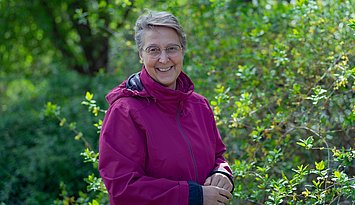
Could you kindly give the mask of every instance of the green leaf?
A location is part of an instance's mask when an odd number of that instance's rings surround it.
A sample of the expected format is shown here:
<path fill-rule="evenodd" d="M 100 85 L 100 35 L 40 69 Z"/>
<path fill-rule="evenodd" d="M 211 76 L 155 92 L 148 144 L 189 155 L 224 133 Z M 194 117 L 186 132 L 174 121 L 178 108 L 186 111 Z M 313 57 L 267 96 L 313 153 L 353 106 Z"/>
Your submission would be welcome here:
<path fill-rule="evenodd" d="M 212 101 L 210 102 L 212 106 L 217 106 L 217 102 L 216 101 Z"/>
<path fill-rule="evenodd" d="M 87 91 L 85 96 L 86 100 L 91 101 L 94 95 L 95 94 L 92 94 L 88 91 Z"/>
<path fill-rule="evenodd" d="M 351 19 L 349 24 L 347 25 L 354 30 L 355 30 L 355 19 Z"/>
<path fill-rule="evenodd" d="M 83 135 L 83 134 L 84 133 L 80 132 L 73 138 L 76 140 L 80 140 Z"/>
<path fill-rule="evenodd" d="M 325 169 L 325 164 L 323 160 L 317 163 L 316 161 L 315 163 L 316 167 L 316 170 L 319 170 L 320 171 Z"/>
<path fill-rule="evenodd" d="M 45 105 L 44 115 L 48 117 L 51 116 L 58 116 L 60 113 L 60 107 L 55 104 L 54 104 L 51 102 L 47 102 L 46 107 Z"/>
<path fill-rule="evenodd" d="M 62 118 L 60 121 L 59 125 L 62 127 L 64 126 L 66 122 L 66 118 Z"/>
<path fill-rule="evenodd" d="M 305 147 L 307 145 L 305 143 L 301 142 L 296 142 L 296 144 L 301 145 L 299 146 Z"/>
<path fill-rule="evenodd" d="M 318 181 L 312 180 L 313 185 L 316 187 L 317 187 L 321 184 L 320 181 Z"/>
<path fill-rule="evenodd" d="M 341 176 L 341 172 L 340 172 L 336 170 L 335 172 L 334 170 L 334 175 L 336 178 L 340 178 Z"/>
<path fill-rule="evenodd" d="M 92 199 L 94 200 L 90 203 L 89 201 L 89 205 L 98 205 L 100 204 L 96 201 L 98 200 Z"/>

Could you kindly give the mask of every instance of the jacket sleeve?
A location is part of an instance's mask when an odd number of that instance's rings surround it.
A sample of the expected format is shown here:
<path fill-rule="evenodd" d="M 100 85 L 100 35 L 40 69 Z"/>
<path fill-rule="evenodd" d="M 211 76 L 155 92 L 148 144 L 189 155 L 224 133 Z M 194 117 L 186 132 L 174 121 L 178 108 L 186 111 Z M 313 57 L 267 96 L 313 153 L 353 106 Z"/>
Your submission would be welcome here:
<path fill-rule="evenodd" d="M 187 181 L 175 181 L 162 178 L 156 178 L 150 177 L 145 175 L 146 151 L 146 143 L 144 131 L 141 125 L 137 120 L 136 114 L 123 106 L 113 105 L 107 112 L 104 121 L 100 136 L 99 151 L 99 171 L 102 178 L 108 191 L 111 205 L 151 205 L 164 205 L 168 204 L 175 205 L 187 205 L 189 200 L 189 186 Z"/>
<path fill-rule="evenodd" d="M 218 130 L 216 126 L 216 125 L 215 121 L 213 124 L 214 128 L 214 132 L 216 137 L 216 145 L 215 162 L 214 171 L 223 171 L 229 173 L 232 177 L 232 172 L 228 163 L 225 159 L 223 155 L 225 153 L 226 149 Z"/>
<path fill-rule="evenodd" d="M 219 132 L 215 121 L 213 112 L 207 100 L 206 101 L 206 102 L 208 105 L 211 115 L 211 123 L 213 128 L 213 132 L 216 139 L 216 146 L 215 151 L 216 149 L 215 156 L 215 163 L 213 171 L 211 172 L 209 176 L 210 176 L 216 173 L 221 173 L 227 176 L 233 185 L 233 187 L 232 192 L 234 188 L 233 175 L 231 169 L 228 163 L 225 159 L 223 155 L 225 153 L 226 149 Z"/>

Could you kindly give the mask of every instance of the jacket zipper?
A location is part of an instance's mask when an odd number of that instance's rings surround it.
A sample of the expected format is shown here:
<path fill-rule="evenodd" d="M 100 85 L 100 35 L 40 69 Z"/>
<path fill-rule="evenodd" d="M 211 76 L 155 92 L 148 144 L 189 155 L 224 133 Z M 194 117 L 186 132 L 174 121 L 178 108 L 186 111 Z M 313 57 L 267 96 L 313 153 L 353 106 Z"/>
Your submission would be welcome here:
<path fill-rule="evenodd" d="M 181 103 L 179 103 L 179 106 L 176 113 L 176 119 L 178 127 L 179 130 L 184 139 L 188 146 L 191 158 L 192 158 L 193 164 L 196 180 L 197 183 L 198 181 L 198 177 L 197 164 L 196 159 L 193 152 L 191 143 L 187 137 L 187 136 L 182 128 L 180 121 L 179 115 L 180 113 L 180 107 Z"/>

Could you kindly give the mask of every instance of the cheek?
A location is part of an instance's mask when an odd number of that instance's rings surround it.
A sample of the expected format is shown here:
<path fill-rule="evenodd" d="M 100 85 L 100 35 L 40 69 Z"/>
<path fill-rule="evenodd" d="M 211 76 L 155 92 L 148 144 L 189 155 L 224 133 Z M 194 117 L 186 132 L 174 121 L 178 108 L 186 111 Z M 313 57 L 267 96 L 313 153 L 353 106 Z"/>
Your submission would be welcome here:
<path fill-rule="evenodd" d="M 176 59 L 175 63 L 176 61 L 176 64 L 180 65 L 178 66 L 182 68 L 183 64 L 183 57 Z"/>
<path fill-rule="evenodd" d="M 155 63 L 155 61 L 148 58 L 143 58 L 143 62 L 146 67 L 154 67 Z"/>

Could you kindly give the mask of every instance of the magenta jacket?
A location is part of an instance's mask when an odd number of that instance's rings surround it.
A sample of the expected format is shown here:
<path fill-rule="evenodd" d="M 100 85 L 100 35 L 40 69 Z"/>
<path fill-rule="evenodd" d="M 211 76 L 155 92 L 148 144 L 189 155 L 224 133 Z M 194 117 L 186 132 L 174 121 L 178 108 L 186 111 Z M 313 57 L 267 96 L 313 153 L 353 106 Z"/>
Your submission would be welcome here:
<path fill-rule="evenodd" d="M 183 205 L 202 204 L 202 190 L 201 186 L 212 173 L 218 172 L 225 173 L 231 178 L 231 170 L 223 156 L 226 149 L 218 132 L 212 111 L 207 100 L 202 96 L 194 92 L 194 86 L 189 77 L 182 72 L 178 78 L 176 91 L 169 89 L 154 81 L 143 68 L 141 72 L 132 76 L 110 92 L 106 97 L 110 106 L 106 114 L 101 131 L 99 147 L 99 171 L 109 193 L 111 205 Z"/>

